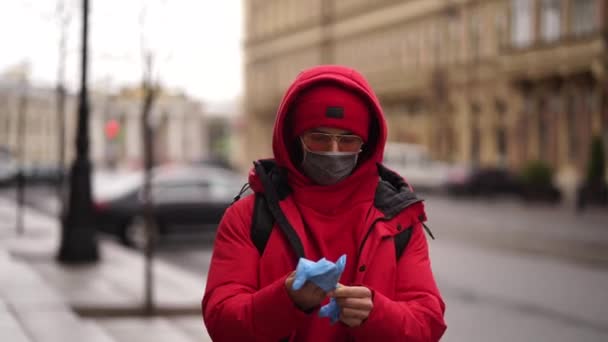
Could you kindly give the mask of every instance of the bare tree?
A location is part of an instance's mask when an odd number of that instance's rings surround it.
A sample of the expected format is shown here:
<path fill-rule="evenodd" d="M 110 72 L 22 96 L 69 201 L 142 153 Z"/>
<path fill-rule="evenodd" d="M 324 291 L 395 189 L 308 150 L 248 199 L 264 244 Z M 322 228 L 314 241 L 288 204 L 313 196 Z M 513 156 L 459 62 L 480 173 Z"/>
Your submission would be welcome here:
<path fill-rule="evenodd" d="M 156 237 L 157 230 L 155 225 L 156 223 L 153 217 L 153 207 L 151 195 L 152 171 L 154 164 L 154 147 L 153 130 L 150 118 L 153 106 L 159 92 L 158 84 L 153 81 L 152 77 L 153 57 L 151 53 L 145 54 L 145 70 L 142 84 L 143 96 L 141 117 L 144 169 L 144 182 L 142 194 L 144 221 L 146 226 L 147 238 L 145 246 L 145 312 L 149 314 L 153 313 L 154 309 L 153 284 L 153 266 L 152 262 L 156 241 Z"/>
<path fill-rule="evenodd" d="M 144 26 L 147 8 L 144 6 L 140 15 L 141 35 L 141 46 L 143 61 L 143 69 L 142 86 L 143 98 L 141 110 L 141 121 L 143 150 L 144 180 L 142 192 L 143 217 L 146 229 L 145 258 L 145 291 L 144 312 L 149 315 L 153 314 L 155 310 L 154 302 L 153 261 L 158 231 L 154 218 L 153 199 L 151 195 L 152 175 L 152 169 L 154 165 L 154 131 L 151 121 L 151 115 L 154 104 L 160 92 L 159 80 L 154 76 L 155 56 L 151 49 L 145 44 L 145 31 Z"/>

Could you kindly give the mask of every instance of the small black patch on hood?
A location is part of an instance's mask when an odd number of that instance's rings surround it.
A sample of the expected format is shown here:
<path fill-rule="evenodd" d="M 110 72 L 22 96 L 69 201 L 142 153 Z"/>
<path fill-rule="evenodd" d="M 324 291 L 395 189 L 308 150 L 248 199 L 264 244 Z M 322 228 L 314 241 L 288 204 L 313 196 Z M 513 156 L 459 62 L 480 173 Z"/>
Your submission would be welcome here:
<path fill-rule="evenodd" d="M 326 111 L 325 116 L 331 118 L 340 119 L 344 118 L 344 108 L 342 107 L 327 107 Z"/>

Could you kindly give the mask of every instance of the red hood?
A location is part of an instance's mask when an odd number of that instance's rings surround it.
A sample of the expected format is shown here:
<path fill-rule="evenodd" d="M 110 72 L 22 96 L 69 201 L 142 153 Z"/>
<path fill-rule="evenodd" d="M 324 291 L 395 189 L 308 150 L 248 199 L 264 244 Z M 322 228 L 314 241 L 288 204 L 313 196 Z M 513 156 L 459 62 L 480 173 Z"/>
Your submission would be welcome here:
<path fill-rule="evenodd" d="M 273 139 L 273 154 L 278 166 L 287 168 L 292 179 L 299 183 L 306 183 L 310 182 L 291 161 L 286 143 L 286 119 L 291 105 L 298 95 L 303 90 L 317 83 L 334 82 L 339 84 L 358 93 L 368 100 L 371 110 L 370 114 L 376 118 L 376 129 L 370 133 L 374 136 L 374 140 L 370 142 L 371 153 L 367 156 L 349 178 L 356 178 L 358 174 L 368 171 L 382 161 L 387 135 L 386 121 L 378 99 L 368 83 L 360 73 L 350 68 L 336 65 L 324 65 L 308 69 L 300 73 L 292 84 L 287 90 L 280 104 L 274 126 Z M 257 192 L 263 191 L 261 185 L 252 168 L 249 177 L 249 181 L 253 190 Z"/>

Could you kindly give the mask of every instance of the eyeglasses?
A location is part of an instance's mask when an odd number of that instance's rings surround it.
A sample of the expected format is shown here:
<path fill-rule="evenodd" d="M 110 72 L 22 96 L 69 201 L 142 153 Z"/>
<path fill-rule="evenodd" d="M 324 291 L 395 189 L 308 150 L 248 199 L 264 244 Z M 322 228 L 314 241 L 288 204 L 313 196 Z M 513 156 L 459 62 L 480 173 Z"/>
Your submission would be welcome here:
<path fill-rule="evenodd" d="M 337 141 L 339 151 L 346 152 L 359 152 L 363 143 L 362 138 L 356 135 L 340 134 L 331 134 L 319 132 L 306 132 L 301 137 L 304 144 L 310 151 L 317 152 L 325 152 L 333 150 L 333 140 Z"/>

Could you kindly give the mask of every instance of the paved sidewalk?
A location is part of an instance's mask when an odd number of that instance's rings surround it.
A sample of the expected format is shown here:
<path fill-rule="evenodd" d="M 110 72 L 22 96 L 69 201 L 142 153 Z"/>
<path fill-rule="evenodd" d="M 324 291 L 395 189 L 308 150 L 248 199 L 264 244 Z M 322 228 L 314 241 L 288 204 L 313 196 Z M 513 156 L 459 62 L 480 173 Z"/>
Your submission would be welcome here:
<path fill-rule="evenodd" d="M 184 342 L 210 340 L 205 330 L 200 313 L 200 300 L 205 286 L 205 274 L 193 275 L 160 260 L 155 260 L 154 268 L 157 315 L 146 317 L 139 315 L 144 289 L 143 259 L 141 254 L 125 248 L 111 241 L 100 240 L 101 261 L 92 265 L 68 266 L 57 263 L 55 259 L 59 241 L 59 227 L 55 219 L 25 207 L 25 234 L 19 237 L 14 229 L 15 215 L 14 203 L 0 197 L 0 340 L 17 342 L 60 341 L 118 342 L 140 340 L 148 342 L 161 341 Z"/>

